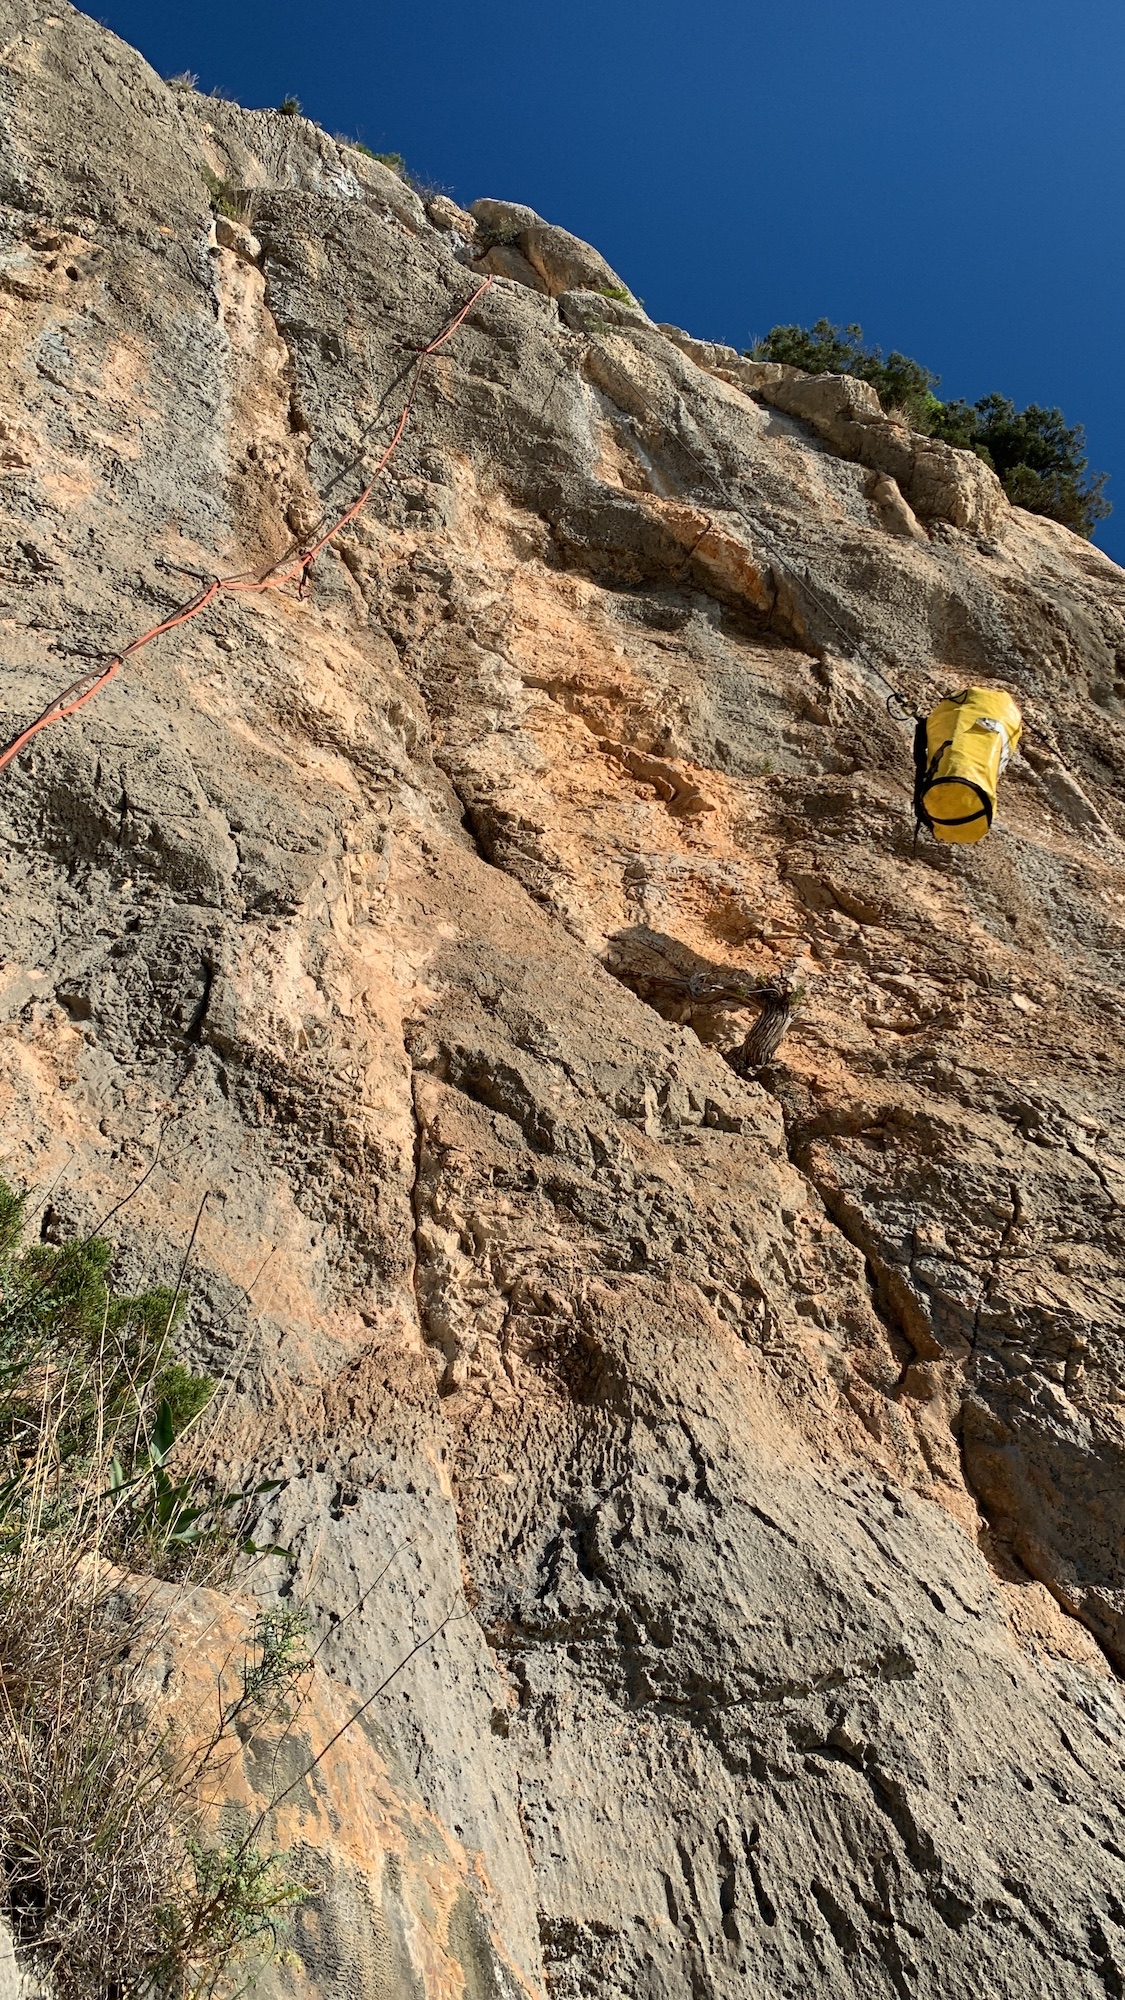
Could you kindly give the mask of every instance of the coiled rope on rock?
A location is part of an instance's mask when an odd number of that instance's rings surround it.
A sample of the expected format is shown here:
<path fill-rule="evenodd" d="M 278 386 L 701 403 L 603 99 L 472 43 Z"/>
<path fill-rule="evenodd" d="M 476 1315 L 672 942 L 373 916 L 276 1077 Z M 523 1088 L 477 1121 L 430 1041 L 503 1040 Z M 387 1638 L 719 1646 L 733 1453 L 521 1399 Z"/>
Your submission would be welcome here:
<path fill-rule="evenodd" d="M 356 500 L 316 540 L 278 559 L 260 576 L 214 577 L 190 601 L 133 640 L 59 694 L 41 713 L 0 752 L 0 770 L 6 769 L 41 730 L 78 712 L 118 675 L 127 659 L 157 638 L 194 620 L 221 595 L 265 593 L 295 580 L 303 590 L 316 557 L 360 514 L 405 434 L 427 362 L 463 323 L 474 306 L 495 281 L 489 275 L 439 334 L 418 351 L 412 369 L 409 389 L 393 435 Z"/>

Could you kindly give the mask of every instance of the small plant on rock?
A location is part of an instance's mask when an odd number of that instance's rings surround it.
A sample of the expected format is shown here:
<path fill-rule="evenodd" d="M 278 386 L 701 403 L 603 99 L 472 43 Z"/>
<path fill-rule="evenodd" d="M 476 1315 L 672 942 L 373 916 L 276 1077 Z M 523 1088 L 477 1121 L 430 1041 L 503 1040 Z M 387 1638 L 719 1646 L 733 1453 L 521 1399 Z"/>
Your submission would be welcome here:
<path fill-rule="evenodd" d="M 186 1922 L 183 1907 L 167 1912 L 169 1935 L 166 1962 L 192 1964 L 196 1975 L 185 2000 L 199 2000 L 215 1991 L 216 1980 L 231 1965 L 251 1955 L 261 1959 L 285 1957 L 283 1941 L 288 1913 L 306 1897 L 306 1888 L 290 1879 L 280 1855 L 237 1843 L 210 1849 L 190 1840 L 186 1843 L 194 1874 L 194 1910 Z"/>
<path fill-rule="evenodd" d="M 200 171 L 209 195 L 211 207 L 214 213 L 235 221 L 248 224 L 252 220 L 254 201 L 253 190 L 238 187 L 216 175 L 210 167 L 204 165 Z"/>

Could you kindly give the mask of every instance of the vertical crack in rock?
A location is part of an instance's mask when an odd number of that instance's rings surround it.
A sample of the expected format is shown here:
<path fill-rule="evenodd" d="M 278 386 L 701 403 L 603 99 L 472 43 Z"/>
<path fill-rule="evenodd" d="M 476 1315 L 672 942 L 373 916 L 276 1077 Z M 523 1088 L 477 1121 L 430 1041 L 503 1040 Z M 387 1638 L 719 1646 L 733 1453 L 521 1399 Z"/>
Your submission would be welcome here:
<path fill-rule="evenodd" d="M 1022 1197 L 1018 1185 L 1013 1183 L 1010 1188 L 1011 1216 L 1003 1225 L 995 1253 L 992 1257 L 986 1277 L 980 1289 L 974 1314 L 970 1344 L 970 1363 L 976 1355 L 982 1313 L 989 1304 L 998 1281 L 1003 1254 L 1023 1218 Z"/>
<path fill-rule="evenodd" d="M 957 1406 L 950 1410 L 950 1433 L 958 1439 L 960 1464 L 965 1488 L 991 1532 L 981 1545 L 1002 1576 L 1013 1566 L 1045 1584 L 1064 1611 L 1084 1623 L 1116 1672 L 1122 1668 L 1121 1646 L 1107 1635 L 1104 1619 L 1089 1614 L 1050 1561 L 1028 1564 L 1013 1547 L 1011 1527 L 990 1503 L 986 1490 L 975 1481 L 962 1437 L 961 1408 L 977 1386 L 978 1345 L 982 1316 L 991 1306 L 1005 1251 L 1024 1218 L 1022 1189 L 1014 1181 L 1009 1187 L 1010 1215 L 1001 1227 L 998 1241 L 978 1290 L 971 1321 L 966 1328 L 967 1343 L 958 1370 Z M 917 1329 L 896 1299 L 899 1284 L 877 1250 L 870 1227 L 862 1224 L 854 1207 L 826 1180 L 810 1173 L 807 1142 L 793 1132 L 784 1099 L 779 1097 L 786 1123 L 787 1152 L 791 1162 L 813 1190 L 834 1226 L 859 1250 L 871 1275 L 876 1310 L 918 1362 L 930 1357 L 932 1341 L 919 1342 Z M 893 1393 L 897 1396 L 907 1387 L 911 1364 L 906 1364 Z M 908 1271 L 914 1282 L 913 1256 Z"/>

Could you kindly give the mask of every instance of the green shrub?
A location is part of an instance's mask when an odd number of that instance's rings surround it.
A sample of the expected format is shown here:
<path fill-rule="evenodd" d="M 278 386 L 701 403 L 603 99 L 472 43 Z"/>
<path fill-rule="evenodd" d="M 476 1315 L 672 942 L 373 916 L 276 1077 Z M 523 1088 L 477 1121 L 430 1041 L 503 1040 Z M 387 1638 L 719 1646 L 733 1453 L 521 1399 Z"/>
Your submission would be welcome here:
<path fill-rule="evenodd" d="M 278 106 L 279 114 L 287 116 L 297 116 L 301 114 L 301 105 L 298 97 L 290 95 L 284 98 Z"/>
<path fill-rule="evenodd" d="M 0 1534 L 24 1532 L 20 1512 L 27 1474 L 48 1441 L 55 1471 L 49 1505 L 52 1521 L 64 1528 L 87 1505 L 89 1481 L 99 1460 L 118 1466 L 118 1485 L 137 1484 L 152 1461 L 151 1433 L 158 1423 L 165 1438 L 175 1438 L 190 1428 L 214 1393 L 211 1378 L 193 1375 L 169 1354 L 169 1338 L 183 1308 L 179 1296 L 162 1286 L 134 1297 L 115 1294 L 108 1279 L 113 1247 L 98 1237 L 61 1246 L 37 1242 L 18 1249 L 24 1203 L 0 1182 Z M 113 1540 L 121 1554 L 136 1527 L 135 1512 L 115 1514 Z"/>
<path fill-rule="evenodd" d="M 993 393 L 970 405 L 962 400 L 939 406 L 931 427 L 931 434 L 972 450 L 993 467 L 1012 503 L 1056 520 L 1088 538 L 1099 521 L 1109 516 L 1112 507 L 1103 495 L 1108 474 L 1089 474 L 1083 427 L 1067 425 L 1062 411 L 1031 404 L 1019 412 L 1011 400 Z"/>
<path fill-rule="evenodd" d="M 289 1874 L 284 1856 L 255 1845 L 269 1813 L 301 1780 L 277 1789 L 238 1840 L 207 1838 L 218 1780 L 240 1744 L 263 1725 L 288 1726 L 299 1703 L 289 1701 L 313 1666 L 306 1615 L 283 1603 L 263 1610 L 219 1673 L 215 1711 L 155 1723 L 153 1682 L 177 1596 L 145 1580 L 170 1574 L 213 1582 L 220 1562 L 255 1546 L 221 1525 L 229 1510 L 277 1487 L 268 1481 L 249 1494 L 214 1494 L 185 1449 L 215 1387 L 169 1356 L 168 1342 L 180 1310 L 180 1285 L 126 1296 L 113 1289 L 111 1246 L 97 1237 L 60 1246 L 21 1242 L 25 1203 L 0 1179 L 0 1903 L 22 1959 L 46 1978 L 53 2000 L 194 2000 L 252 1990 L 254 1962 L 277 1958 L 288 1913 L 309 1891 Z M 452 1608 L 342 1725 L 351 1728 L 422 1646 L 431 1644 L 453 1616 Z"/>
<path fill-rule="evenodd" d="M 872 384 L 885 411 L 900 410 L 913 421 L 916 414 L 924 417 L 937 399 L 932 395 L 941 377 L 896 350 L 884 358 L 881 349 L 864 345 L 862 327 L 854 324 L 841 328 L 822 318 L 810 330 L 796 325 L 775 327 L 749 350 L 750 358 L 784 363 L 814 373 L 851 374 Z"/>
<path fill-rule="evenodd" d="M 6 1913 L 22 1955 L 47 1976 L 53 2000 L 195 2000 L 222 1987 L 235 1965 L 275 1954 L 285 1912 L 305 1895 L 279 1854 L 255 1848 L 252 1838 L 218 1845 L 206 1838 L 199 1809 L 237 1746 L 236 1714 L 244 1730 L 288 1713 L 279 1703 L 308 1663 L 301 1656 L 268 1683 L 268 1701 L 235 1700 L 222 1706 L 202 1747 L 149 1725 L 151 1654 L 161 1644 L 163 1611 L 141 1591 L 125 1590 L 89 1540 L 53 1535 L 26 1541 L 17 1564 L 0 1563 L 0 1850 Z M 255 1632 L 247 1642 L 247 1665 L 257 1666 L 260 1649 Z"/>
<path fill-rule="evenodd" d="M 775 327 L 748 351 L 750 358 L 784 363 L 814 373 L 846 373 L 867 381 L 876 389 L 883 411 L 900 413 L 914 430 L 974 452 L 995 470 L 1011 503 L 1055 519 L 1087 538 L 1112 509 L 1103 493 L 1108 474 L 1089 474 L 1083 426 L 1068 426 L 1061 410 L 1030 404 L 1020 412 L 1010 399 L 993 392 L 973 404 L 960 399 L 944 403 L 934 394 L 941 377 L 895 350 L 885 358 L 879 348 L 865 346 L 860 325 L 841 328 L 822 318 L 810 330 L 796 325 Z"/>
<path fill-rule="evenodd" d="M 169 1934 L 166 1963 L 190 1965 L 195 1976 L 189 2000 L 214 1992 L 216 1976 L 251 1953 L 265 1959 L 276 1957 L 289 1911 L 306 1898 L 308 1891 L 288 1875 L 282 1855 L 233 1842 L 215 1850 L 189 1840 L 188 1850 L 195 1874 L 195 1931 L 180 1909 L 165 1912 Z"/>
<path fill-rule="evenodd" d="M 54 2000 L 184 2000 L 210 1992 L 239 1957 L 272 1952 L 285 1911 L 305 1893 L 288 1876 L 281 1858 L 244 1845 L 215 1848 L 203 1839 L 198 1802 L 232 1750 L 235 1717 L 285 1715 L 284 1696 L 309 1665 L 303 1614 L 288 1607 L 261 1614 L 246 1646 L 239 1694 L 222 1704 L 203 1748 L 177 1752 L 172 1736 L 155 1737 L 149 1721 L 148 1665 L 168 1604 L 142 1578 L 175 1574 L 212 1581 L 247 1543 L 221 1525 L 229 1508 L 255 1496 L 210 1493 L 190 1466 L 170 1469 L 173 1458 L 212 1399 L 214 1384 L 169 1356 L 169 1340 L 181 1308 L 178 1286 L 124 1296 L 111 1285 L 111 1245 L 97 1237 L 64 1245 L 20 1244 L 25 1204 L 0 1180 L 0 1890 L 18 1946 L 48 1976 Z"/>

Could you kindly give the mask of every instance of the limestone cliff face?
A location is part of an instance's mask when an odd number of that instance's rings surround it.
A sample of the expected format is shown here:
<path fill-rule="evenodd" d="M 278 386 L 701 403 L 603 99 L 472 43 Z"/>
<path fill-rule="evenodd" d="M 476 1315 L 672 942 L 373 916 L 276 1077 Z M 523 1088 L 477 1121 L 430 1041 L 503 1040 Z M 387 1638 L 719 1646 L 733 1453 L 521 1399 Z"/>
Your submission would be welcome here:
<path fill-rule="evenodd" d="M 72 649 L 113 649 L 190 593 L 191 572 L 252 570 L 352 499 L 399 406 L 402 368 L 492 270 L 495 282 L 429 372 L 409 435 L 370 507 L 317 565 L 311 592 L 227 602 L 144 652 L 81 717 L 48 730 L 2 777 L 1 1172 L 43 1191 L 47 1233 L 88 1228 L 112 1207 L 127 1283 L 173 1272 L 204 1192 L 186 1352 L 235 1380 L 227 1468 L 285 1479 L 263 1529 L 290 1546 L 330 1673 L 362 1697 L 451 1609 L 458 1613 L 371 1710 L 355 1765 L 331 1765 L 367 1802 L 319 1793 L 289 1836 L 316 1851 L 317 1902 L 272 1993 L 337 1996 L 588 1994 L 631 2000 L 798 1996 L 1104 1996 L 1125 1992 L 1123 1782 L 1125 1319 L 1121 1049 L 1125 1002 L 1125 575 L 1087 543 L 1008 505 L 978 461 L 910 437 L 852 385 L 794 377 L 649 321 L 597 253 L 514 205 L 423 203 L 392 173 L 302 121 L 179 94 L 64 0 L 2 0 L 0 733 L 8 736 L 76 673 Z M 888 717 L 873 658 L 920 704 L 976 678 L 1010 687 L 1029 725 L 984 846 L 912 851 L 908 731 Z M 748 1084 L 722 1058 L 754 1016 L 709 1002 L 717 984 L 790 972 L 808 996 L 772 1071 Z M 254 193 L 248 227 L 214 229 L 204 172 Z"/>

